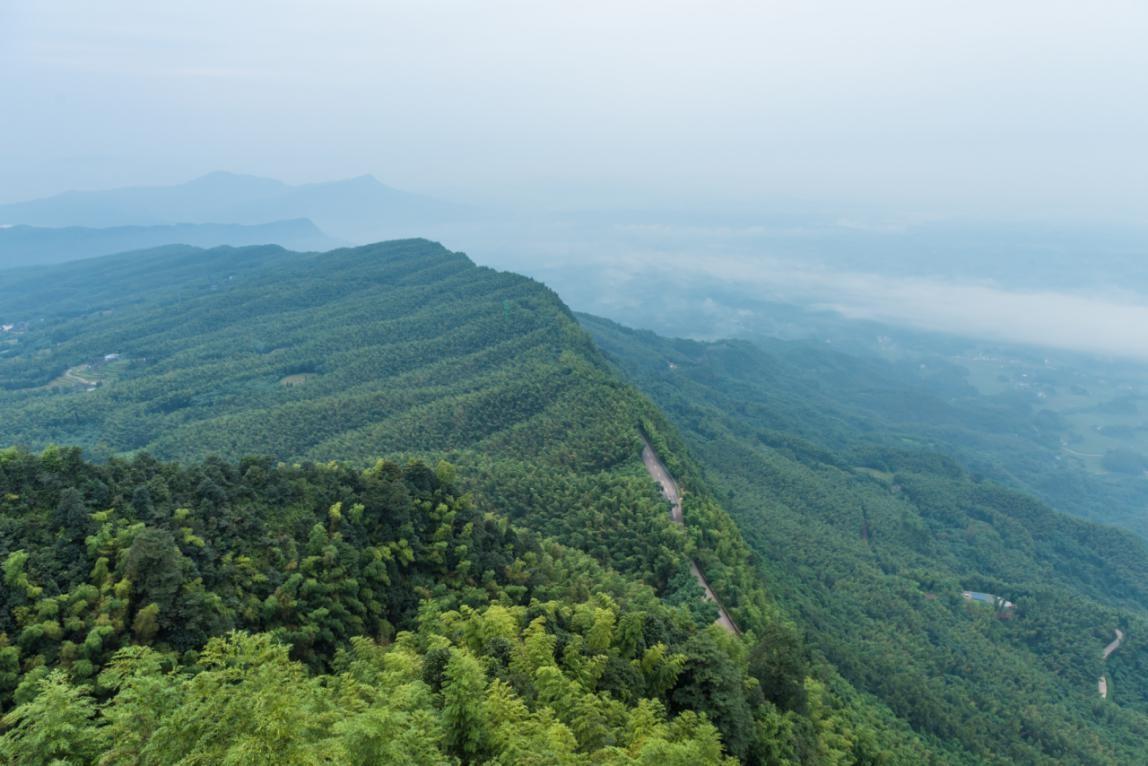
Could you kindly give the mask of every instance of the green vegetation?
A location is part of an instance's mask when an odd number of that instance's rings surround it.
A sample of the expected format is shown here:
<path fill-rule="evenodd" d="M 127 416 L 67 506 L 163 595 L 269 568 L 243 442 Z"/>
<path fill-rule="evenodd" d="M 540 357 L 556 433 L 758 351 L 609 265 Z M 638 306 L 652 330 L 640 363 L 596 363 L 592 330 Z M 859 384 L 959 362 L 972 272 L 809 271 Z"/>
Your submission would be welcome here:
<path fill-rule="evenodd" d="M 337 460 L 367 466 L 380 455 L 423 458 L 432 463 L 445 455 L 457 466 L 461 484 L 511 518 L 549 534 L 661 589 L 671 583 L 688 589 L 682 600 L 694 601 L 685 569 L 689 551 L 699 541 L 674 528 L 639 459 L 642 429 L 655 439 L 666 426 L 654 408 L 613 374 L 557 296 L 532 280 L 475 266 L 465 257 L 423 241 L 405 241 L 325 254 L 295 254 L 276 248 L 200 251 L 179 248 L 78 263 L 64 269 L 26 273 L 3 288 L 0 305 L 32 323 L 14 352 L 0 359 L 0 404 L 9 415 L 0 425 L 0 442 L 39 450 L 51 444 L 78 444 L 98 458 L 146 452 L 163 459 L 268 455 L 284 460 Z M 766 621 L 770 612 L 755 582 L 717 571 L 715 586 L 750 625 Z M 99 387 L 43 385 L 90 361 L 102 371 L 111 353 L 116 374 L 101 377 Z M 703 506 L 693 515 L 706 528 L 733 530 L 719 508 Z M 748 551 L 720 548 L 721 560 L 743 561 Z M 305 376 L 300 385 L 281 385 L 284 378 Z"/>
<path fill-rule="evenodd" d="M 830 345 L 759 340 L 751 344 L 737 344 L 757 369 L 769 367 L 775 396 L 785 396 L 793 402 L 788 429 L 820 443 L 832 438 L 840 448 L 866 443 L 929 451 L 940 449 L 958 459 L 971 472 L 1040 497 L 1058 511 L 1130 529 L 1148 540 L 1148 520 L 1141 511 L 1148 499 L 1142 456 L 1148 449 L 1148 430 L 1140 420 L 1137 402 L 1144 397 L 1145 379 L 1143 366 L 1058 352 L 966 342 L 922 334 L 903 333 L 872 345 L 872 335 L 854 330 L 858 341 Z"/>
<path fill-rule="evenodd" d="M 1148 658 L 1142 644 L 1129 643 L 1102 665 L 1101 651 L 1119 626 L 1132 638 L 1148 630 L 1148 550 L 1130 534 L 1071 519 L 997 483 L 972 477 L 950 459 L 918 450 L 882 446 L 881 423 L 865 408 L 841 400 L 817 410 L 837 384 L 829 370 L 800 397 L 788 376 L 795 368 L 745 343 L 696 343 L 631 331 L 604 320 L 582 318 L 611 360 L 657 402 L 680 429 L 702 471 L 693 483 L 720 498 L 759 557 L 760 569 L 776 601 L 786 606 L 804 631 L 804 640 L 856 686 L 879 697 L 918 731 L 956 745 L 983 761 L 1030 763 L 1132 763 L 1144 760 L 1148 718 L 1148 676 L 1140 674 Z M 961 599 L 963 589 L 999 594 L 1017 605 L 1002 612 Z M 1118 678 L 1107 704 L 1099 699 L 1095 683 L 1103 670 Z"/>
<path fill-rule="evenodd" d="M 5 495 L 1 544 L 5 549 L 0 628 L 5 636 L 0 694 L 13 705 L 0 749 L 10 763 L 72 762 L 141 763 L 261 763 L 275 754 L 281 763 L 447 763 L 451 760 L 556 763 L 720 762 L 721 740 L 712 723 L 741 705 L 748 749 L 756 731 L 749 706 L 758 707 L 760 725 L 800 730 L 809 721 L 771 705 L 754 673 L 771 682 L 775 664 L 751 660 L 743 647 L 712 628 L 700 628 L 687 610 L 666 605 L 648 588 L 602 569 L 587 556 L 512 528 L 503 517 L 483 513 L 442 479 L 452 468 L 380 463 L 363 472 L 337 466 L 276 467 L 260 459 L 231 464 L 215 461 L 183 467 L 143 458 L 97 466 L 81 461 L 77 450 L 50 450 L 40 457 L 10 450 L 0 457 Z M 693 669 L 703 658 L 710 678 Z"/>
<path fill-rule="evenodd" d="M 1128 528 L 1148 540 L 1148 477 L 1120 452 L 1106 464 L 1108 451 L 1130 450 L 1148 456 L 1148 367 L 1143 363 L 1056 350 L 982 341 L 841 316 L 835 312 L 769 302 L 725 279 L 674 279 L 671 269 L 666 277 L 628 281 L 627 306 L 617 308 L 632 326 L 657 328 L 663 335 L 706 338 L 737 337 L 713 346 L 710 372 L 750 384 L 739 376 L 747 367 L 768 378 L 772 402 L 772 428 L 842 449 L 862 442 L 924 451 L 943 450 L 976 474 L 1038 496 L 1059 512 Z M 592 293 L 580 293 L 582 305 L 596 305 Z"/>
<path fill-rule="evenodd" d="M 1020 415 L 1038 415 L 1057 439 L 1041 439 L 1037 452 L 1055 456 L 1038 462 L 1057 464 L 1060 473 L 1073 479 L 1056 481 L 1047 468 L 1045 478 L 1034 474 L 1032 485 L 1059 509 L 1119 524 L 1148 537 L 1139 509 L 1148 497 L 1148 486 L 1143 480 L 1143 469 L 1129 471 L 1121 453 L 1148 451 L 1148 431 L 1140 411 L 1146 390 L 1143 364 L 1060 354 L 1039 354 L 1018 349 L 990 348 L 952 356 L 952 362 L 976 389 L 978 398 Z M 1117 461 L 1111 464 L 1105 459 L 1111 451 L 1117 453 Z"/>
<path fill-rule="evenodd" d="M 920 736 L 805 650 L 794 625 L 762 588 L 749 549 L 714 497 L 692 489 L 692 466 L 672 428 L 646 399 L 618 378 L 556 295 L 528 279 L 484 269 L 429 242 L 406 241 L 317 255 L 262 248 L 203 251 L 175 248 L 13 274 L 0 289 L 0 306 L 22 329 L 0 353 L 0 441 L 37 450 L 4 453 L 0 545 L 7 585 L 0 607 L 5 756 L 90 763 L 98 751 L 105 763 L 256 762 L 273 748 L 282 763 L 435 762 L 715 762 L 720 752 L 748 763 L 875 763 L 968 762 L 929 737 Z M 639 459 L 645 437 L 686 484 L 685 527 L 677 527 Z M 715 613 L 688 572 L 695 559 L 746 635 L 733 638 L 711 626 Z M 102 373 L 98 386 L 48 385 L 85 364 Z M 93 464 L 51 443 L 79 445 L 101 462 Z M 220 729 L 218 710 L 234 710 L 234 728 Z"/>
<path fill-rule="evenodd" d="M 485 269 L 426 241 L 403 241 L 318 255 L 267 248 L 156 251 L 11 274 L 0 287 L 0 323 L 13 325 L 0 346 L 0 442 L 18 447 L 0 454 L 0 760 L 13 763 L 138 764 L 279 763 L 717 763 L 727 756 L 748 764 L 1138 763 L 1148 734 L 1148 556 L 1140 539 L 1068 518 L 923 449 L 923 433 L 889 427 L 890 402 L 840 395 L 856 361 L 799 350 L 780 367 L 749 344 L 670 341 L 586 318 L 600 348 L 553 293 L 529 279 Z M 684 524 L 676 526 L 639 456 L 647 439 L 683 489 Z M 914 418 L 972 433 L 979 430 L 929 394 L 906 400 Z M 722 633 L 688 568 L 695 560 L 745 636 Z M 964 601 L 961 590 L 992 592 L 1016 604 L 1009 610 Z M 1118 626 L 1128 639 L 1105 663 L 1100 652 Z M 1101 671 L 1112 682 L 1108 701 L 1096 694 Z"/>
<path fill-rule="evenodd" d="M 1102 460 L 1102 464 L 1106 470 L 1116 473 L 1128 474 L 1136 476 L 1143 476 L 1148 469 L 1148 458 L 1137 452 L 1124 447 L 1106 451 Z"/>

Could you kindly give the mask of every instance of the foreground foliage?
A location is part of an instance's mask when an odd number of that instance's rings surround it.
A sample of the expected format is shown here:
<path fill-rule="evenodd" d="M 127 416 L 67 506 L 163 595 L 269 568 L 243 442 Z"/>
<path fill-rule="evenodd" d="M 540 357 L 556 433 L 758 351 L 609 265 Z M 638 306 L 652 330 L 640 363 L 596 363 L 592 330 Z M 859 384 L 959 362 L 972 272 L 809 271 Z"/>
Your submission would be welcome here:
<path fill-rule="evenodd" d="M 11 450 L 0 454 L 0 480 L 6 490 L 0 535 L 5 588 L 0 594 L 0 694 L 6 708 L 0 752 L 10 763 L 480 763 L 720 763 L 730 753 L 756 763 L 819 762 L 852 753 L 882 753 L 873 733 L 837 709 L 817 682 L 806 678 L 800 648 L 730 637 L 685 607 L 669 606 L 647 586 L 605 570 L 584 554 L 516 529 L 505 518 L 480 511 L 446 481 L 454 467 L 379 463 L 364 472 L 333 465 L 277 466 L 258 460 L 178 466 L 143 457 L 93 466 L 72 450 L 52 449 L 40 456 Z"/>

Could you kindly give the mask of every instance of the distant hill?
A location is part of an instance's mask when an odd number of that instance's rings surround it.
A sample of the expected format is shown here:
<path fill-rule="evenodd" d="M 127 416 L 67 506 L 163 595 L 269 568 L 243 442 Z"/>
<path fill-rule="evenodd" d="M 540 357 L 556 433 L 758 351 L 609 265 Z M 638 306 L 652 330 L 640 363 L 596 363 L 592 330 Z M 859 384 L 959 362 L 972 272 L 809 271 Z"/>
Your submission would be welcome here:
<path fill-rule="evenodd" d="M 417 234 L 427 225 L 466 217 L 465 207 L 393 189 L 370 176 L 320 183 L 289 185 L 276 180 L 217 171 L 185 183 L 170 186 L 130 187 L 107 190 L 71 191 L 41 199 L 0 205 L 0 225 L 115 227 L 197 223 L 260 224 L 307 217 L 321 229 L 343 239 L 359 241 Z"/>
<path fill-rule="evenodd" d="M 44 265 L 98 256 L 175 244 L 204 247 L 276 244 L 293 250 L 310 251 L 328 250 L 340 246 L 341 242 L 328 236 L 307 219 L 295 219 L 257 225 L 219 224 L 188 224 L 94 228 L 75 226 L 56 228 L 19 225 L 0 228 L 0 268 L 19 266 Z"/>

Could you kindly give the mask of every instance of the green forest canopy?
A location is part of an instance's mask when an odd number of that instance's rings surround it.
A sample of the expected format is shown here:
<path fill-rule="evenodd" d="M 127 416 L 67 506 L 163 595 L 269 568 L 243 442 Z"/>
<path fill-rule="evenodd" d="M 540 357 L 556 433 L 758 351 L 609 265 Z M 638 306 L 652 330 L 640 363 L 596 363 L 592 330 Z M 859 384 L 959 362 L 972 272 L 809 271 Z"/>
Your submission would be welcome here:
<path fill-rule="evenodd" d="M 388 554 L 405 565 L 419 543 L 436 552 L 452 545 L 441 525 L 403 533 L 390 552 L 374 550 L 380 532 L 353 534 L 359 502 L 337 497 L 300 501 L 289 531 L 278 517 L 297 498 L 283 489 L 329 475 L 350 486 L 383 455 L 437 465 L 435 479 L 469 492 L 467 501 L 508 534 L 540 534 L 612 577 L 644 590 L 682 626 L 681 673 L 649 710 L 674 730 L 649 758 L 665 758 L 677 741 L 692 760 L 715 752 L 706 725 L 714 726 L 724 751 L 748 762 L 821 762 L 850 754 L 914 763 L 927 746 L 884 707 L 853 692 L 830 668 L 812 669 L 794 628 L 765 594 L 738 533 L 716 503 L 699 494 L 688 501 L 686 529 L 676 528 L 638 456 L 645 436 L 674 467 L 686 465 L 671 428 L 643 397 L 615 376 L 557 296 L 531 280 L 482 269 L 434 244 L 411 240 L 315 256 L 267 248 L 199 252 L 180 247 L 17 275 L 3 287 L 3 305 L 18 327 L 0 358 L 2 440 L 38 449 L 55 442 L 80 445 L 107 464 L 89 465 L 67 450 L 9 453 L 9 465 L 28 465 L 37 482 L 51 477 L 43 494 L 13 492 L 0 545 L 23 600 L 7 609 L 11 740 L 33 719 L 38 694 L 54 693 L 113 706 L 116 688 L 101 681 L 126 652 L 148 647 L 147 668 L 162 668 L 174 696 L 219 663 L 203 666 L 202 652 L 243 652 L 268 637 L 291 648 L 271 665 L 295 662 L 321 686 L 342 683 L 337 658 L 359 638 L 396 647 L 404 633 L 418 633 L 442 598 L 479 612 L 498 606 L 529 608 L 538 600 L 519 581 L 538 561 L 506 554 L 478 573 L 449 566 L 418 576 L 413 565 L 382 576 Z M 601 742 L 639 752 L 618 711 L 601 722 L 613 733 L 585 740 L 528 680 L 518 690 L 528 713 L 573 730 L 575 754 L 601 753 Z M 160 601 L 131 596 L 143 541 L 177 561 Z M 749 633 L 743 641 L 712 633 L 714 613 L 687 572 L 690 558 L 701 561 L 715 590 Z M 182 497 L 153 477 L 116 487 L 106 471 L 191 475 Z M 512 610 L 500 657 L 527 640 L 533 613 Z M 582 580 L 575 593 L 549 599 L 566 611 L 611 589 Z M 491 730 L 475 752 L 447 743 L 439 751 L 471 761 L 496 758 Z M 443 691 L 431 683 L 426 716 L 445 715 Z M 265 496 L 250 473 L 290 477 Z M 578 582 L 563 569 L 547 580 L 563 595 Z M 587 670 L 585 693 L 603 694 L 601 670 Z M 467 644 L 490 684 L 496 679 L 489 657 Z M 319 716 L 312 728 L 330 748 L 331 718 Z M 589 661 L 633 668 L 632 659 L 605 653 Z M 624 699 L 650 696 L 626 674 Z M 454 639 L 428 634 L 419 652 Z M 208 462 L 172 466 L 153 457 L 201 460 Z M 249 553 L 219 549 L 221 536 Z"/>
<path fill-rule="evenodd" d="M 752 763 L 1134 762 L 1143 755 L 1145 724 L 1139 669 L 1145 557 L 1137 540 L 1062 518 L 1022 496 L 970 479 L 954 464 L 914 452 L 859 450 L 784 426 L 761 368 L 716 368 L 712 350 L 590 324 L 613 360 L 671 416 L 673 423 L 614 369 L 554 293 L 529 279 L 480 268 L 430 242 L 402 241 L 319 255 L 260 248 L 203 251 L 175 248 L 11 275 L 0 289 L 1 322 L 19 329 L 0 338 L 0 442 L 32 449 L 4 453 L 5 503 L 0 538 L 6 581 L 3 660 L 8 756 L 54 736 L 41 720 L 78 733 L 76 762 L 168 763 L 177 751 L 205 761 L 258 762 L 261 747 L 275 747 L 300 763 L 429 760 L 527 762 L 525 753 L 546 743 L 547 762 L 713 762 L 718 750 Z M 685 528 L 677 528 L 638 458 L 643 437 L 653 444 L 685 490 Z M 279 718 L 248 717 L 213 744 L 194 732 L 209 719 L 205 699 L 243 707 L 239 686 Z M 714 616 L 687 572 L 694 558 L 747 636 L 739 641 L 708 627 Z M 962 603 L 961 588 L 999 593 L 1018 603 L 1010 621 Z M 385 753 L 369 733 L 412 728 L 424 734 Z M 1115 625 L 1126 627 L 1130 641 L 1101 668 L 1098 651 Z M 522 665 L 533 641 L 552 648 L 553 664 Z M 1111 673 L 1115 704 L 1102 704 L 1094 690 L 1101 669 Z M 647 650 L 661 644 L 654 667 L 657 683 L 639 680 Z M 115 755 L 127 727 L 153 734 Z M 96 465 L 53 443 L 82 446 Z M 289 730 L 299 738 L 289 743 L 260 738 Z M 670 359 L 685 374 L 663 380 Z"/>

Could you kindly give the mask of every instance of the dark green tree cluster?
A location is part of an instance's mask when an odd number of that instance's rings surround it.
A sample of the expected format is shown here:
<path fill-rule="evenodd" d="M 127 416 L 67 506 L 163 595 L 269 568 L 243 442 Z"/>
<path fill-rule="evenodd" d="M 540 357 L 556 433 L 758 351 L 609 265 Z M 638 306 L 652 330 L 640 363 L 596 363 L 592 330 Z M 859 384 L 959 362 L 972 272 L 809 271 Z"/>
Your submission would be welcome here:
<path fill-rule="evenodd" d="M 782 631 L 742 640 L 663 602 L 649 587 L 605 570 L 584 554 L 516 529 L 505 517 L 482 512 L 450 484 L 455 467 L 379 462 L 365 471 L 332 464 L 289 467 L 258 460 L 172 465 L 145 456 L 98 465 L 84 461 L 76 449 L 50 449 L 40 456 L 11 449 L 0 454 L 4 588 L 0 597 L 0 698 L 6 711 L 0 749 L 10 763 L 260 763 L 275 753 L 279 763 L 655 763 L 717 763 L 730 754 L 749 763 L 819 762 L 844 746 L 821 731 L 818 721 L 833 721 L 850 741 L 869 742 L 831 701 L 809 693 L 803 649 Z"/>

